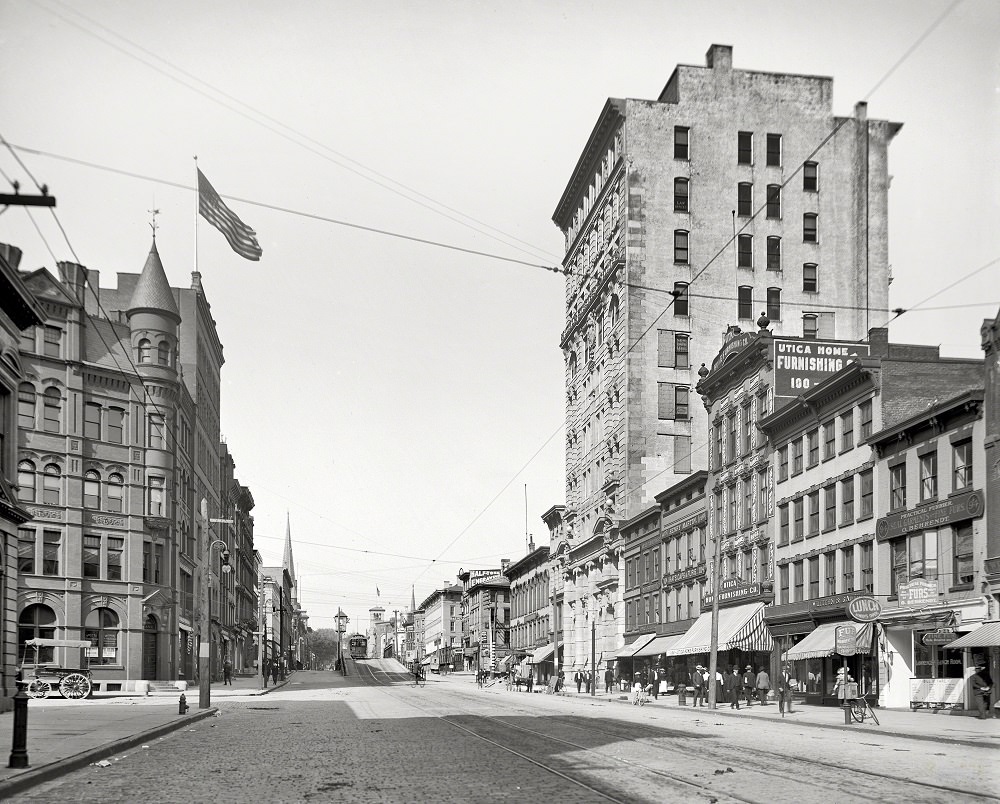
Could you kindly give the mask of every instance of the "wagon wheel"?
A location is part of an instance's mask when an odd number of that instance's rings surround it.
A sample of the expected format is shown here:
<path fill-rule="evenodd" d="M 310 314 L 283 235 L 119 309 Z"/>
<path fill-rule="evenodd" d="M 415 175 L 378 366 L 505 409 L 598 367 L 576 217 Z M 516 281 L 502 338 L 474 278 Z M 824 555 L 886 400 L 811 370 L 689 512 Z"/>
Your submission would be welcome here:
<path fill-rule="evenodd" d="M 47 697 L 51 691 L 51 687 L 49 683 L 43 680 L 37 678 L 28 683 L 26 690 L 27 693 L 30 697 L 38 699 L 43 699 Z"/>
<path fill-rule="evenodd" d="M 71 699 L 80 699 L 89 695 L 91 691 L 91 683 L 89 679 L 81 673 L 71 673 L 62 678 L 59 684 L 60 691 L 64 698 Z"/>

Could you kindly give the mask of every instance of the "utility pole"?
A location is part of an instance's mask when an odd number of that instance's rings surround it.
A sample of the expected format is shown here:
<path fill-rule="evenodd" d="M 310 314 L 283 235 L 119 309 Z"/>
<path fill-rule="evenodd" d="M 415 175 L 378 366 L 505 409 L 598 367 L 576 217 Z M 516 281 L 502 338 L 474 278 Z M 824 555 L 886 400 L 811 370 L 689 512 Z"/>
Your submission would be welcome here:
<path fill-rule="evenodd" d="M 590 687 L 591 697 L 596 695 L 597 676 L 596 657 L 596 617 L 592 617 L 591 622 L 591 673 L 592 677 Z"/>
<path fill-rule="evenodd" d="M 709 682 L 708 699 L 710 708 L 715 710 L 717 703 L 717 686 L 716 682 L 718 659 L 719 602 L 719 588 L 721 572 L 721 533 L 716 532 L 715 536 L 713 565 L 711 574 L 712 580 L 711 590 L 712 602 L 711 630 L 709 660 Z"/>
<path fill-rule="evenodd" d="M 259 689 L 264 689 L 266 682 L 264 674 L 265 644 L 267 633 L 264 616 L 264 584 L 269 579 L 262 577 L 259 585 L 258 594 L 258 630 L 256 634 L 258 642 L 257 661 L 258 666 L 257 670 Z"/>
<path fill-rule="evenodd" d="M 211 604 L 210 584 L 211 578 L 211 558 L 214 547 L 219 544 L 222 548 L 223 572 L 230 571 L 228 547 L 224 541 L 212 538 L 208 513 L 208 504 L 206 499 L 202 497 L 200 511 L 207 543 L 202 558 L 202 596 L 201 619 L 201 639 L 199 647 L 199 709 L 208 709 L 211 705 L 211 640 L 210 636 L 211 622 L 210 610 Z"/>

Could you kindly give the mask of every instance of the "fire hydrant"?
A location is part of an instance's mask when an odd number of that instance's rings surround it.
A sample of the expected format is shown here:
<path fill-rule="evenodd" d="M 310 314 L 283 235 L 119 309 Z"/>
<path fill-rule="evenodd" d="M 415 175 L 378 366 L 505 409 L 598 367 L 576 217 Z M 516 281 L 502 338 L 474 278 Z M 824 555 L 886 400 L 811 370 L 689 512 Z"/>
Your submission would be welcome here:
<path fill-rule="evenodd" d="M 189 708 L 186 701 L 186 697 L 184 693 L 182 693 L 179 698 L 179 708 L 178 713 L 182 715 L 186 713 Z"/>

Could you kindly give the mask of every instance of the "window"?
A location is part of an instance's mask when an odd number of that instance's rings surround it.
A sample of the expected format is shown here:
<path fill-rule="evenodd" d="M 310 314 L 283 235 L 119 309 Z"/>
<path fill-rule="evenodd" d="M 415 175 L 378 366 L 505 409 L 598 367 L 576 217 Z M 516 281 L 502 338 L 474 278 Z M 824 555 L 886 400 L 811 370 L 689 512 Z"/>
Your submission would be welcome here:
<path fill-rule="evenodd" d="M 836 528 L 837 508 L 836 483 L 824 487 L 824 501 L 825 507 L 824 522 L 823 526 L 825 530 L 830 530 Z"/>
<path fill-rule="evenodd" d="M 818 191 L 818 163 L 806 161 L 803 166 L 803 190 L 809 192 L 814 192 Z"/>
<path fill-rule="evenodd" d="M 727 461 L 735 460 L 737 456 L 737 413 L 735 412 L 727 418 L 728 429 L 727 446 Z"/>
<path fill-rule="evenodd" d="M 138 363 L 146 363 L 151 362 L 151 342 L 147 339 L 144 338 L 139 340 L 138 345 Z"/>
<path fill-rule="evenodd" d="M 689 180 L 686 178 L 679 177 L 674 179 L 674 212 L 689 212 Z"/>
<path fill-rule="evenodd" d="M 46 432 L 52 432 L 57 433 L 60 431 L 62 399 L 59 390 L 53 387 L 48 387 L 43 394 L 43 430 Z"/>
<path fill-rule="evenodd" d="M 782 136 L 779 134 L 767 133 L 766 146 L 767 150 L 766 157 L 766 165 L 780 167 L 782 162 Z"/>
<path fill-rule="evenodd" d="M 791 602 L 789 598 L 789 570 L 788 565 L 783 565 L 779 567 L 779 577 L 780 599 L 780 603 L 787 603 Z"/>
<path fill-rule="evenodd" d="M 42 604 L 35 604 L 24 609 L 18 619 L 18 644 L 22 645 L 30 639 L 54 639 L 56 634 L 56 616 L 52 609 Z M 54 647 L 46 647 L 38 649 L 38 660 L 43 663 L 54 663 Z"/>
<path fill-rule="evenodd" d="M 906 508 L 906 468 L 905 463 L 890 467 L 890 510 L 899 510 Z"/>
<path fill-rule="evenodd" d="M 891 542 L 891 595 L 897 595 L 899 585 L 915 579 L 923 579 L 934 581 L 938 580 L 938 532 L 931 530 L 896 539 Z"/>
<path fill-rule="evenodd" d="M 860 591 L 869 593 L 873 592 L 874 585 L 873 558 L 873 543 L 870 542 L 860 545 L 860 578 L 861 586 Z"/>
<path fill-rule="evenodd" d="M 674 230 L 674 264 L 689 264 L 689 239 L 687 230 Z"/>
<path fill-rule="evenodd" d="M 789 460 L 788 462 L 789 448 L 787 445 L 782 447 L 778 451 L 778 480 L 781 481 L 787 480 L 788 476 Z"/>
<path fill-rule="evenodd" d="M 807 433 L 806 439 L 808 448 L 808 467 L 812 468 L 818 465 L 819 461 L 819 431 L 818 428 Z"/>
<path fill-rule="evenodd" d="M 816 339 L 818 334 L 818 316 L 815 314 L 803 314 L 803 339 Z"/>
<path fill-rule="evenodd" d="M 98 665 L 121 664 L 118 654 L 119 618 L 111 608 L 98 608 L 88 613 L 85 623 L 84 638 L 90 641 L 91 646 L 96 649 L 97 656 L 90 656 L 89 663 Z"/>
<path fill-rule="evenodd" d="M 153 555 L 154 560 L 153 569 L 153 582 L 158 584 L 163 582 L 164 578 L 163 572 L 165 568 L 164 561 L 164 548 L 163 544 L 157 543 L 153 545 L 154 552 Z"/>
<path fill-rule="evenodd" d="M 44 335 L 44 349 L 43 354 L 47 357 L 60 358 L 60 351 L 62 330 L 60 328 L 51 326 L 45 326 Z"/>
<path fill-rule="evenodd" d="M 164 420 L 162 415 L 156 414 L 150 414 L 149 419 L 149 429 L 148 433 L 149 441 L 149 447 L 155 449 L 165 449 L 164 426 Z"/>
<path fill-rule="evenodd" d="M 107 437 L 110 442 L 119 444 L 123 444 L 124 420 L 124 411 L 120 409 L 110 408 L 107 412 Z"/>
<path fill-rule="evenodd" d="M 740 131 L 738 134 L 738 164 L 753 165 L 753 133 Z"/>
<path fill-rule="evenodd" d="M 870 469 L 860 473 L 860 486 L 861 484 L 860 501 L 861 509 L 859 519 L 871 517 L 873 513 L 873 471 Z"/>
<path fill-rule="evenodd" d="M 738 183 L 738 190 L 737 214 L 742 217 L 750 217 L 753 213 L 753 206 L 752 197 L 753 195 L 751 183 Z"/>
<path fill-rule="evenodd" d="M 801 602 L 804 598 L 804 572 L 803 561 L 797 561 L 792 565 L 794 578 L 794 593 L 793 602 Z"/>
<path fill-rule="evenodd" d="M 26 430 L 35 428 L 35 414 L 36 396 L 34 386 L 29 383 L 23 383 L 19 385 L 18 394 L 18 428 Z"/>
<path fill-rule="evenodd" d="M 854 546 L 853 545 L 843 549 L 842 553 L 844 586 L 843 591 L 848 592 L 855 591 L 854 580 Z"/>
<path fill-rule="evenodd" d="M 50 576 L 57 576 L 61 574 L 60 569 L 60 557 L 61 535 L 60 531 L 43 530 L 43 539 L 42 574 Z"/>
<path fill-rule="evenodd" d="M 935 451 L 920 456 L 919 460 L 920 482 L 920 502 L 936 499 L 938 494 L 937 473 L 937 452 Z"/>
<path fill-rule="evenodd" d="M 794 521 L 793 540 L 796 541 L 803 539 L 804 519 L 804 499 L 801 496 L 793 501 L 793 517 Z"/>
<path fill-rule="evenodd" d="M 953 445 L 953 490 L 971 488 L 973 481 L 972 446 L 970 441 L 964 441 Z"/>
<path fill-rule="evenodd" d="M 713 426 L 715 449 L 715 463 L 713 468 L 719 468 L 725 464 L 723 449 L 723 427 L 720 419 L 719 423 Z"/>
<path fill-rule="evenodd" d="M 781 288 L 769 287 L 767 290 L 766 316 L 772 321 L 781 321 Z"/>
<path fill-rule="evenodd" d="M 825 577 L 824 592 L 826 596 L 832 596 L 836 594 L 836 552 L 832 551 L 824 554 L 824 573 Z"/>
<path fill-rule="evenodd" d="M 685 386 L 675 386 L 675 418 L 679 420 L 685 420 L 689 418 L 689 389 Z"/>
<path fill-rule="evenodd" d="M 738 318 L 743 319 L 748 319 L 752 318 L 752 287 L 748 286 L 740 286 L 738 289 Z"/>
<path fill-rule="evenodd" d="M 791 442 L 792 466 L 792 475 L 800 474 L 803 470 L 803 444 L 800 438 Z"/>
<path fill-rule="evenodd" d="M 689 355 L 689 335 L 679 333 L 674 335 L 674 368 L 685 369 L 690 368 Z"/>
<path fill-rule="evenodd" d="M 674 297 L 673 309 L 676 316 L 689 316 L 689 305 L 688 284 L 683 282 L 675 282 L 672 294 Z"/>
<path fill-rule="evenodd" d="M 164 478 L 155 476 L 148 479 L 148 510 L 147 512 L 149 516 L 166 516 L 164 501 Z"/>
<path fill-rule="evenodd" d="M 767 185 L 766 217 L 769 219 L 781 219 L 781 185 Z"/>
<path fill-rule="evenodd" d="M 752 245 L 753 241 L 752 235 L 746 234 L 740 234 L 737 239 L 737 245 L 738 267 L 752 269 L 753 265 Z"/>
<path fill-rule="evenodd" d="M 733 486 L 728 488 L 728 532 L 734 532 L 738 529 L 737 512 L 737 500 L 736 487 Z M 730 575 L 735 575 L 736 569 L 734 560 L 730 570 Z"/>
<path fill-rule="evenodd" d="M 975 573 L 973 561 L 973 532 L 971 521 L 954 527 L 954 555 L 953 584 L 970 584 L 974 582 Z"/>
<path fill-rule="evenodd" d="M 808 495 L 809 511 L 808 528 L 807 535 L 812 536 L 817 535 L 820 530 L 820 509 L 819 490 L 809 493 Z"/>
<path fill-rule="evenodd" d="M 689 127 L 674 126 L 674 159 L 689 160 Z"/>
<path fill-rule="evenodd" d="M 803 216 L 803 242 L 809 242 L 814 243 L 818 242 L 817 228 L 818 224 L 818 215 L 814 213 L 805 213 Z"/>
<path fill-rule="evenodd" d="M 852 409 L 841 415 L 841 452 L 846 451 L 853 448 L 853 431 L 854 415 Z"/>
<path fill-rule="evenodd" d="M 18 464 L 17 481 L 18 485 L 18 500 L 25 502 L 35 502 L 37 498 L 35 466 L 31 461 L 20 461 Z"/>
<path fill-rule="evenodd" d="M 691 464 L 691 436 L 687 435 L 674 435 L 674 471 L 678 473 L 688 473 L 692 471 Z"/>
<path fill-rule="evenodd" d="M 742 423 L 743 427 L 742 440 L 742 453 L 747 454 L 751 451 L 752 445 L 752 423 L 750 406 L 748 404 L 742 408 Z"/>
<path fill-rule="evenodd" d="M 853 523 L 854 519 L 854 480 L 853 476 L 840 481 L 841 503 L 841 525 L 845 525 Z"/>
<path fill-rule="evenodd" d="M 107 500 L 106 509 L 110 512 L 123 513 L 123 476 L 117 473 L 113 473 L 108 476 L 107 485 Z"/>
<path fill-rule="evenodd" d="M 872 420 L 873 408 L 872 401 L 870 400 L 861 403 L 859 407 L 860 415 L 860 439 L 863 440 L 871 436 L 872 432 Z"/>
<path fill-rule="evenodd" d="M 61 501 L 61 471 L 59 466 L 54 464 L 47 464 L 44 469 L 42 502 L 49 505 L 59 505 Z"/>
<path fill-rule="evenodd" d="M 101 434 L 101 405 L 93 403 L 87 403 L 84 407 L 84 437 L 93 440 L 100 440 Z"/>
<path fill-rule="evenodd" d="M 96 509 L 100 509 L 100 476 L 97 471 L 89 470 L 84 474 L 83 491 L 83 503 L 85 508 Z"/>
<path fill-rule="evenodd" d="M 777 271 L 781 271 L 781 238 L 777 236 L 768 236 L 766 241 L 767 257 L 767 270 Z"/>
<path fill-rule="evenodd" d="M 36 345 L 35 341 L 36 333 L 36 326 L 30 326 L 20 332 L 20 338 L 19 349 L 24 352 L 31 353 L 35 352 Z"/>
<path fill-rule="evenodd" d="M 18 573 L 22 575 L 35 573 L 35 562 L 36 534 L 34 529 L 25 529 L 23 528 L 18 530 Z"/>
<path fill-rule="evenodd" d="M 820 578 L 819 555 L 805 560 L 808 565 L 809 589 L 809 600 L 816 600 L 820 595 Z"/>
<path fill-rule="evenodd" d="M 170 362 L 170 346 L 168 342 L 164 341 L 159 341 L 157 348 L 157 357 L 159 365 L 169 366 Z"/>
<path fill-rule="evenodd" d="M 83 551 L 82 555 L 83 567 L 83 578 L 100 578 L 100 567 L 101 537 L 92 535 L 83 535 Z"/>
<path fill-rule="evenodd" d="M 825 460 L 834 457 L 836 453 L 836 429 L 835 420 L 831 420 L 823 425 L 824 443 L 824 450 L 823 459 Z"/>
<path fill-rule="evenodd" d="M 818 276 L 816 264 L 807 263 L 803 265 L 803 292 L 818 292 Z"/>

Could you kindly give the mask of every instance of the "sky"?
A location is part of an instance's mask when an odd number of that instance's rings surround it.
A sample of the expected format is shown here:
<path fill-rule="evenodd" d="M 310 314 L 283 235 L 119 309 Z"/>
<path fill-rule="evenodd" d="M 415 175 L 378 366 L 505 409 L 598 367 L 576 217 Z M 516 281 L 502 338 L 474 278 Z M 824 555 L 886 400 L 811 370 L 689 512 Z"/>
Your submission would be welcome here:
<path fill-rule="evenodd" d="M 892 341 L 941 345 L 942 354 L 980 359 L 979 326 L 1000 304 L 1000 5 L 993 0 L 698 2 L 257 2 L 0 0 L 0 133 L 25 164 L 0 147 L 0 184 L 17 178 L 26 194 L 46 183 L 66 238 L 49 212 L 9 208 L 0 214 L 0 240 L 23 249 L 22 271 L 72 260 L 99 271 L 106 287 L 118 272 L 140 272 L 151 243 L 150 210 L 157 209 L 157 244 L 170 284 L 187 288 L 197 266 L 224 346 L 221 425 L 240 479 L 253 493 L 256 543 L 265 565 L 280 564 L 287 520 L 290 524 L 301 598 L 313 628 L 332 627 L 339 606 L 364 631 L 372 605 L 401 610 L 455 579 L 460 568 L 492 567 L 525 555 L 527 535 L 546 543 L 542 512 L 564 501 L 563 277 L 540 266 L 558 266 L 564 243 L 551 215 L 607 97 L 656 98 L 677 63 L 701 65 L 711 43 L 733 45 L 734 68 L 832 76 L 835 114 L 850 116 L 857 101 L 867 99 L 869 116 L 905 124 L 890 148 L 890 307 L 915 308 L 890 323 Z M 196 227 L 195 158 L 235 213 L 257 231 L 264 257 L 246 262 L 204 220 Z M 372 229 L 454 246 L 462 251 L 380 234 Z"/>

